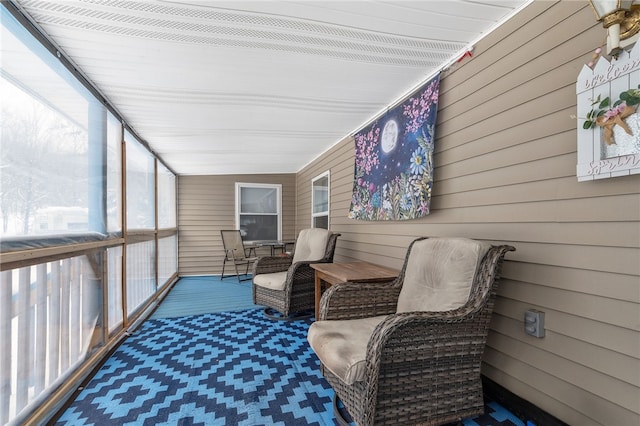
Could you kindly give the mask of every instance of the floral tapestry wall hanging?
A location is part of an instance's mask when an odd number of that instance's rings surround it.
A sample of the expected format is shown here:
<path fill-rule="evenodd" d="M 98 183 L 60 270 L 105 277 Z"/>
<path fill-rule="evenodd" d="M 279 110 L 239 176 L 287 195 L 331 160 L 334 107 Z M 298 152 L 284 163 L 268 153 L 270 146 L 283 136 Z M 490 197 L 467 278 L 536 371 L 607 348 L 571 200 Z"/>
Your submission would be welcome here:
<path fill-rule="evenodd" d="M 439 74 L 399 105 L 388 112 L 354 135 L 355 143 L 355 168 L 352 200 L 348 218 L 360 220 L 406 220 L 418 218 L 429 214 L 431 193 L 433 181 L 433 162 L 434 134 L 439 91 Z"/>

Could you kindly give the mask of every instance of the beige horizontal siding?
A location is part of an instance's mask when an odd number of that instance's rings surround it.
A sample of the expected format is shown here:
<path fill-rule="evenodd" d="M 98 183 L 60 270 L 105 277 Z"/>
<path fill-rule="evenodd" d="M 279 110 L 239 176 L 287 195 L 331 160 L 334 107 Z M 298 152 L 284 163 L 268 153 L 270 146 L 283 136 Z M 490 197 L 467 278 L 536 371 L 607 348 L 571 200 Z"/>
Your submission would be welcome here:
<path fill-rule="evenodd" d="M 326 170 L 331 170 L 331 228 L 342 234 L 336 248 L 336 261 L 364 260 L 399 269 L 410 241 L 418 236 L 461 236 L 514 245 L 518 251 L 508 254 L 485 357 L 484 374 L 570 425 L 640 425 L 640 175 L 586 182 L 576 181 L 576 76 L 605 36 L 587 2 L 536 1 L 476 45 L 473 56 L 442 75 L 434 158 L 435 165 L 431 215 L 412 221 L 364 222 L 347 219 L 352 193 L 354 165 L 353 139 L 349 135 L 297 174 L 297 227 L 309 223 L 311 211 L 311 179 Z M 546 312 L 546 337 L 539 340 L 523 333 L 523 311 L 533 308 Z"/>
<path fill-rule="evenodd" d="M 282 239 L 294 239 L 296 235 L 295 226 L 295 198 L 296 192 L 295 183 L 296 179 L 294 174 L 276 174 L 272 175 L 231 175 L 209 176 L 179 176 L 178 181 L 178 198 L 179 254 L 178 268 L 180 276 L 196 275 L 221 274 L 224 252 L 219 230 L 235 228 L 235 182 L 282 184 Z M 263 248 L 258 251 L 259 255 L 268 254 L 270 250 Z"/>

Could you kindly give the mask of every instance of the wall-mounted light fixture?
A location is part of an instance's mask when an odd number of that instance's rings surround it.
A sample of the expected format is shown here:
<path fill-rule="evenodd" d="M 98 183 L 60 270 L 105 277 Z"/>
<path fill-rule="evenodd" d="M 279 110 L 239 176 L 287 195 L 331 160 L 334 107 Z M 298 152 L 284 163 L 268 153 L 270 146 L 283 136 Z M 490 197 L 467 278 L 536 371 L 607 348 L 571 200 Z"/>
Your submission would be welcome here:
<path fill-rule="evenodd" d="M 589 0 L 598 19 L 607 30 L 607 52 L 609 55 L 616 56 L 626 47 L 636 42 L 640 36 L 637 31 L 640 31 L 640 4 L 636 4 L 636 0 Z"/>
<path fill-rule="evenodd" d="M 640 36 L 640 4 L 636 4 L 636 0 L 589 0 L 598 19 L 608 31 L 607 40 L 607 53 L 612 56 L 617 56 L 626 47 L 636 42 Z"/>

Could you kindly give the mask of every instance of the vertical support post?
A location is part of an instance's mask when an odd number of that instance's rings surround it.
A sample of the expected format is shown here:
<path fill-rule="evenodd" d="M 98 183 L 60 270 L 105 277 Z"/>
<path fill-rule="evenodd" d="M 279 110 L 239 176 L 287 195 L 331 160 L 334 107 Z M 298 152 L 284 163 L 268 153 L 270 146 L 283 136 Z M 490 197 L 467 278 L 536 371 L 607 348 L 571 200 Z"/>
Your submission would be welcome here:
<path fill-rule="evenodd" d="M 61 280 L 60 261 L 55 261 L 51 263 L 51 274 L 50 278 L 51 284 L 49 318 L 49 347 L 48 378 L 47 382 L 51 384 L 57 379 L 60 373 L 61 341 L 61 318 L 60 314 L 61 306 Z"/>
<path fill-rule="evenodd" d="M 18 322 L 17 349 L 18 356 L 17 361 L 16 402 L 16 412 L 18 412 L 28 404 L 28 389 L 31 377 L 32 367 L 31 338 L 31 305 L 30 301 L 31 297 L 31 267 L 26 267 L 19 270 L 17 318 Z"/>
<path fill-rule="evenodd" d="M 156 294 L 160 285 L 159 280 L 159 243 L 158 239 L 159 233 L 159 216 L 158 212 L 159 200 L 158 201 L 159 195 L 158 190 L 159 186 L 158 183 L 159 179 L 158 174 L 158 159 L 154 157 L 154 223 L 155 221 L 154 230 L 154 260 L 152 264 L 154 267 L 155 287 L 153 293 Z"/>
<path fill-rule="evenodd" d="M 12 294 L 13 282 L 12 278 L 13 270 L 1 271 L 0 282 L 0 348 L 3 348 L 0 352 L 0 424 L 6 424 L 10 417 L 11 385 L 11 358 L 12 350 L 11 327 L 13 312 Z"/>
<path fill-rule="evenodd" d="M 102 282 L 102 310 L 101 308 L 102 316 L 102 324 L 101 331 L 102 329 L 101 340 L 103 344 L 107 342 L 109 338 L 109 325 L 110 321 L 109 300 L 109 276 L 111 264 L 109 261 L 109 256 L 108 249 L 106 249 L 100 253 L 101 257 L 102 269 L 100 277 Z"/>
<path fill-rule="evenodd" d="M 60 317 L 60 371 L 62 374 L 66 372 L 70 365 L 70 344 L 69 340 L 70 334 L 69 316 L 71 271 L 70 258 L 62 260 L 60 279 L 59 283 L 61 288 L 60 293 L 60 298 L 61 302 L 59 306 Z"/>
<path fill-rule="evenodd" d="M 70 365 L 74 365 L 79 358 L 80 350 L 80 343 L 82 340 L 81 313 L 81 288 L 84 284 L 85 275 L 83 272 L 81 257 L 74 257 L 67 260 L 71 265 L 69 279 L 69 295 L 67 300 L 69 308 L 68 317 L 69 315 L 69 328 L 67 329 L 69 334 L 69 357 Z"/>
<path fill-rule="evenodd" d="M 47 304 L 48 288 L 47 263 L 42 263 L 37 265 L 36 270 L 36 303 L 35 307 L 36 317 L 35 344 L 34 352 L 35 354 L 35 368 L 34 395 L 38 395 L 45 389 L 46 367 L 46 359 L 48 354 L 47 347 L 47 324 L 48 308 Z"/>
<path fill-rule="evenodd" d="M 127 179 L 127 170 L 126 163 L 127 159 L 126 152 L 126 142 L 124 136 L 124 126 L 122 129 L 121 147 L 122 169 L 121 177 L 122 211 L 122 225 L 124 242 L 122 248 L 121 289 L 123 320 L 123 328 L 127 328 L 129 324 L 129 320 L 127 314 L 128 310 L 127 299 L 127 267 L 128 267 L 126 259 L 127 255 L 128 236 L 127 217 L 127 193 L 126 189 Z"/>

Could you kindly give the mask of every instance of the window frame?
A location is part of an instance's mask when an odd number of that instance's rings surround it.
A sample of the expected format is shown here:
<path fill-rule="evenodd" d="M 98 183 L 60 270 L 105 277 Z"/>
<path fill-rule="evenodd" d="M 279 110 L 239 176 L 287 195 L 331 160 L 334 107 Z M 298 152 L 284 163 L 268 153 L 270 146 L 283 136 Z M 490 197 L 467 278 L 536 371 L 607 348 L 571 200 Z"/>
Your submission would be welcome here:
<path fill-rule="evenodd" d="M 277 218 L 277 236 L 276 240 L 282 240 L 282 184 L 259 183 L 237 182 L 235 184 L 235 223 L 236 229 L 240 229 L 240 216 L 244 214 L 272 216 L 274 214 L 246 212 L 241 212 L 241 194 L 243 188 L 259 188 L 274 189 L 276 190 L 277 204 L 276 214 Z M 252 241 L 251 239 L 246 241 Z"/>
<path fill-rule="evenodd" d="M 327 217 L 327 229 L 331 228 L 330 227 L 330 191 L 331 187 L 330 170 L 328 170 L 313 178 L 311 182 L 311 227 L 315 229 L 315 222 L 317 217 Z M 326 177 L 327 179 L 327 185 L 326 189 L 327 193 L 327 206 L 326 211 L 318 212 L 314 212 L 315 200 L 315 183 Z"/>
<path fill-rule="evenodd" d="M 19 175 L 41 176 L 52 172 L 42 165 L 56 163 L 58 168 L 50 179 L 34 179 L 27 190 L 29 199 L 42 199 L 42 203 L 29 203 L 25 220 L 19 221 L 23 214 L 12 211 L 8 216 L 14 224 L 8 227 L 8 232 L 0 231 L 0 238 L 16 241 L 41 239 L 46 242 L 53 235 L 74 236 L 95 235 L 94 240 L 100 240 L 106 233 L 106 216 L 103 204 L 106 196 L 106 177 L 96 175 L 95 171 L 105 164 L 107 110 L 77 78 L 71 69 L 66 68 L 9 9 L 4 7 L 0 10 L 2 17 L 2 31 L 10 34 L 3 50 L 13 52 L 28 64 L 29 72 L 23 72 L 23 68 L 11 66 L 16 57 L 10 54 L 2 68 L 7 73 L 0 80 L 10 91 L 4 108 L 12 109 L 19 120 L 37 113 L 43 131 L 55 122 L 79 137 L 71 145 L 63 142 L 64 138 L 54 136 L 45 144 L 41 135 L 33 136 L 29 143 L 10 145 L 3 134 L 3 142 L 9 146 L 2 152 L 7 155 L 14 168 L 21 168 Z M 59 196 L 54 200 L 43 194 L 34 193 L 38 187 L 40 191 L 59 179 L 68 181 L 59 185 L 79 194 L 75 196 Z M 59 164 L 44 148 L 58 145 L 54 151 L 62 147 L 69 153 L 66 158 L 71 159 L 71 163 Z M 10 168 L 4 171 L 3 180 L 10 182 L 17 175 Z M 19 145 L 28 149 L 19 155 L 13 148 Z M 0 133 L 4 133 L 7 119 L 3 119 Z M 82 165 L 78 174 L 68 172 Z M 22 163 L 31 165 L 25 170 L 21 167 Z M 31 110 L 25 115 L 23 108 Z M 12 100 L 20 107 L 15 109 Z"/>

